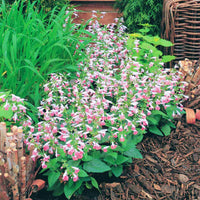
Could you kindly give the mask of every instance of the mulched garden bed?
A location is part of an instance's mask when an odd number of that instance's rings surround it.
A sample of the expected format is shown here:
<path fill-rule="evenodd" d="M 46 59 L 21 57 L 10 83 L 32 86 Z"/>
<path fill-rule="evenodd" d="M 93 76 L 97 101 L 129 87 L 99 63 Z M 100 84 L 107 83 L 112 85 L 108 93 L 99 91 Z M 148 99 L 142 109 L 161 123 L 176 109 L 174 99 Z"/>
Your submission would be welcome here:
<path fill-rule="evenodd" d="M 80 196 L 76 198 L 71 198 L 74 200 L 120 200 L 124 199 L 129 200 L 133 199 L 136 200 L 146 199 L 173 200 L 200 200 L 200 120 L 193 125 L 190 125 L 185 122 L 185 115 L 181 120 L 177 122 L 177 128 L 172 132 L 170 136 L 166 137 L 153 136 L 147 134 L 142 142 L 138 146 L 145 159 L 134 159 L 132 165 L 127 167 L 120 179 L 98 179 L 102 182 L 100 185 L 101 195 L 96 191 L 86 191 Z M 39 200 L 45 199 L 52 200 L 64 200 L 64 197 L 54 198 L 50 194 L 43 191 L 40 191 L 31 198 Z"/>

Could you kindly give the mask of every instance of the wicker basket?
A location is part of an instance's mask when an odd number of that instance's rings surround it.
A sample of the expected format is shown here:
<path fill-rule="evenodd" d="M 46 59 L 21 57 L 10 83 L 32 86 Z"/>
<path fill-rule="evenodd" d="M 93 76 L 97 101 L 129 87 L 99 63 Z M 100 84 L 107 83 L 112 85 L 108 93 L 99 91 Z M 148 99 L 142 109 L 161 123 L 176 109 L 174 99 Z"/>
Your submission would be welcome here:
<path fill-rule="evenodd" d="M 165 39 L 170 40 L 175 45 L 172 47 L 164 50 L 166 54 L 172 54 L 176 56 L 176 61 L 182 60 L 186 58 L 193 60 L 198 60 L 200 56 L 200 0 L 163 0 L 163 12 L 161 28 L 161 37 Z"/>

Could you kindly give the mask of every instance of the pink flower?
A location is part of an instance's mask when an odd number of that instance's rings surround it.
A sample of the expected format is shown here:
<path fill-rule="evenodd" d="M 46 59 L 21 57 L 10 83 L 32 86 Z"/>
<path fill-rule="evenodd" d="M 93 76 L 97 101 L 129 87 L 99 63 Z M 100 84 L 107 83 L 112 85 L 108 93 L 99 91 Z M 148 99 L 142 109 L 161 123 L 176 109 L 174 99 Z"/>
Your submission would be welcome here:
<path fill-rule="evenodd" d="M 123 135 L 121 135 L 120 140 L 122 142 L 126 141 L 125 140 Z"/>
<path fill-rule="evenodd" d="M 47 156 L 46 153 L 43 159 L 43 161 L 48 162 L 50 158 L 50 156 Z"/>
<path fill-rule="evenodd" d="M 112 141 L 111 148 L 112 149 L 113 149 L 117 148 L 117 144 L 116 146 Z"/>
<path fill-rule="evenodd" d="M 68 151 L 68 154 L 71 155 L 74 153 L 74 149 L 72 148 L 71 147 Z"/>
<path fill-rule="evenodd" d="M 42 162 L 42 167 L 43 169 L 47 168 L 47 164 L 46 166 L 45 162 Z"/>
<path fill-rule="evenodd" d="M 18 106 L 21 111 L 22 109 L 25 114 L 26 112 L 26 107 L 20 104 Z"/>
<path fill-rule="evenodd" d="M 65 171 L 62 178 L 64 182 L 65 181 L 68 181 L 69 179 L 69 175 L 68 177 L 67 171 Z"/>
<path fill-rule="evenodd" d="M 44 151 L 50 150 L 49 149 L 49 142 L 47 143 L 43 146 Z"/>
<path fill-rule="evenodd" d="M 121 125 L 118 129 L 119 132 L 122 132 L 123 130 L 122 126 Z"/>
<path fill-rule="evenodd" d="M 136 130 L 132 133 L 135 135 L 139 134 L 138 133 L 138 131 Z"/>
<path fill-rule="evenodd" d="M 9 109 L 10 105 L 7 100 L 5 106 L 4 104 L 4 109 L 7 110 Z"/>
<path fill-rule="evenodd" d="M 52 130 L 52 133 L 57 133 L 57 127 L 55 125 Z"/>
<path fill-rule="evenodd" d="M 155 109 L 158 110 L 160 110 L 160 107 L 157 105 Z"/>
<path fill-rule="evenodd" d="M 125 118 L 124 114 L 121 114 L 120 117 L 121 120 L 125 119 Z"/>
<path fill-rule="evenodd" d="M 14 104 L 13 103 L 12 110 L 12 111 L 16 111 L 17 110 L 17 106 Z"/>
<path fill-rule="evenodd" d="M 76 167 L 71 167 L 74 169 L 74 173 L 77 174 L 79 173 L 80 169 Z"/>
<path fill-rule="evenodd" d="M 103 152 L 107 152 L 107 149 L 110 147 L 107 146 L 103 148 Z"/>
<path fill-rule="evenodd" d="M 77 180 L 79 179 L 78 176 L 76 174 L 73 174 L 73 182 L 79 181 Z"/>

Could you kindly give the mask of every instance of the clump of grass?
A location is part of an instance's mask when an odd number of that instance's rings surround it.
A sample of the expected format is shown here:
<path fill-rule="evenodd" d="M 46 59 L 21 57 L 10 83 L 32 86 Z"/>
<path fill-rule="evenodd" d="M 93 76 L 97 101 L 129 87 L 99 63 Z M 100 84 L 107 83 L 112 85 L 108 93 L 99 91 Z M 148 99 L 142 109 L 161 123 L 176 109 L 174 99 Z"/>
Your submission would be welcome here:
<path fill-rule="evenodd" d="M 30 101 L 33 105 L 38 106 L 41 99 L 42 93 L 39 86 L 46 80 L 49 74 L 54 73 L 70 73 L 72 74 L 78 70 L 77 63 L 86 56 L 82 50 L 91 40 L 91 37 L 86 37 L 88 33 L 85 30 L 85 26 L 81 24 L 78 28 L 72 21 L 72 11 L 66 12 L 66 6 L 62 8 L 59 12 L 56 7 L 47 13 L 41 9 L 37 9 L 36 2 L 17 1 L 7 7 L 4 0 L 3 1 L 0 7 L 0 38 L 1 36 L 0 45 L 0 86 L 1 90 L 10 90 L 15 94 Z M 27 9 L 23 9 L 25 5 Z"/>

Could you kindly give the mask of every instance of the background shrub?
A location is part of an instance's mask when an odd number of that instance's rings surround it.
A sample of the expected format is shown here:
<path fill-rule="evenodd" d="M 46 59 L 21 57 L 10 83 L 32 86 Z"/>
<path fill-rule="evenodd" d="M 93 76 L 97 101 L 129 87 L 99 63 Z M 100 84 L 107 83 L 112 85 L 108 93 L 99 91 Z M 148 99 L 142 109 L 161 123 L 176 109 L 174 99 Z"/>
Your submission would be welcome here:
<path fill-rule="evenodd" d="M 117 0 L 115 4 L 115 7 L 119 9 L 119 11 L 123 13 L 124 21 L 128 29 L 128 32 L 132 33 L 137 31 L 137 30 L 141 28 L 141 24 L 149 24 L 153 25 L 151 28 L 153 35 L 161 33 L 160 32 L 160 27 L 162 12 L 162 5 L 163 1 L 161 0 Z"/>

